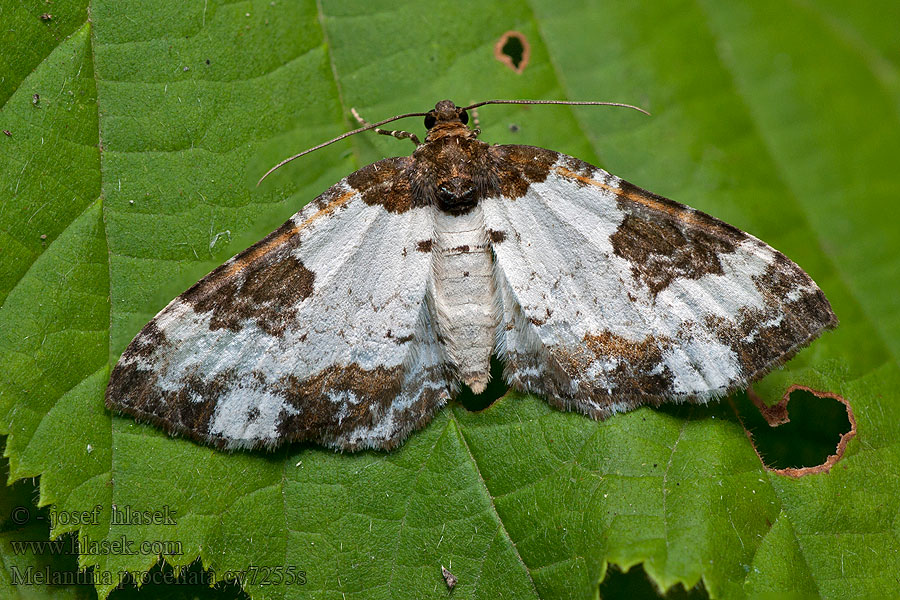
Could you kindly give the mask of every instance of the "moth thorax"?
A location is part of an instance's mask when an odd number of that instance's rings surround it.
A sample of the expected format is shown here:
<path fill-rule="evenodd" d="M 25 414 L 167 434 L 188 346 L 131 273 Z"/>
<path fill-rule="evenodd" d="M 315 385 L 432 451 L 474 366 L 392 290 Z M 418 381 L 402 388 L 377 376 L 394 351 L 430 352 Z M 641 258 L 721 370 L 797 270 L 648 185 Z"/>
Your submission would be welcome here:
<path fill-rule="evenodd" d="M 484 390 L 490 378 L 490 362 L 498 319 L 495 309 L 495 289 L 491 252 L 480 206 L 476 202 L 468 212 L 456 215 L 449 212 L 436 211 L 435 231 L 433 292 L 436 324 L 447 360 L 457 371 L 459 378 L 477 394 Z"/>
<path fill-rule="evenodd" d="M 458 215 L 470 211 L 478 203 L 477 188 L 475 183 L 471 178 L 465 177 L 456 177 L 439 183 L 436 194 L 438 207 L 441 211 L 449 213 L 453 215 Z"/>

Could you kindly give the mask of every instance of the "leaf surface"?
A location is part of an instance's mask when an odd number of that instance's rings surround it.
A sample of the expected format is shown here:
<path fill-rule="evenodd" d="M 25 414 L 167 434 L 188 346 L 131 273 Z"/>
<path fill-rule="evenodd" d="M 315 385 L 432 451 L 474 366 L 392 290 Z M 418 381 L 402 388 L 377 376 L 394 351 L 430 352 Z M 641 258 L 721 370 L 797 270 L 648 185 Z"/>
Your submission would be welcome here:
<path fill-rule="evenodd" d="M 178 569 L 199 560 L 220 580 L 240 575 L 252 598 L 409 598 L 446 596 L 442 564 L 459 577 L 454 598 L 592 598 L 611 563 L 625 570 L 640 563 L 658 587 L 703 585 L 712 597 L 882 597 L 900 594 L 898 557 L 900 326 L 900 234 L 888 213 L 900 194 L 900 86 L 895 4 L 853 6 L 828 0 L 742 5 L 671 0 L 643 5 L 556 1 L 408 4 L 392 2 L 197 2 L 96 0 L 90 3 L 29 4 L 0 0 L 0 72 L 0 164 L 0 432 L 5 433 L 11 481 L 40 475 L 40 504 L 71 512 L 103 505 L 102 519 L 79 526 L 57 524 L 52 536 L 77 531 L 83 541 L 130 540 L 134 552 L 82 553 L 79 564 L 99 572 L 148 571 L 162 556 Z M 205 273 L 265 234 L 342 176 L 381 157 L 412 152 L 409 142 L 363 134 L 295 162 L 256 188 L 256 178 L 283 157 L 352 128 L 350 106 L 371 120 L 429 108 L 442 97 L 467 103 L 489 98 L 605 99 L 641 104 L 655 117 L 616 109 L 494 106 L 481 109 L 482 140 L 544 146 L 588 160 L 648 189 L 705 210 L 773 244 L 809 271 L 830 298 L 842 324 L 755 387 L 771 403 L 792 383 L 843 395 L 853 406 L 859 432 L 830 473 L 793 479 L 765 469 L 738 417 L 750 405 L 742 395 L 707 407 L 643 409 L 599 423 L 551 409 L 540 399 L 511 393 L 477 414 L 454 404 L 394 453 L 339 454 L 298 445 L 277 452 L 224 454 L 109 414 L 102 401 L 109 370 L 134 334 L 162 307 Z M 494 43 L 509 29 L 522 32 L 530 44 L 530 60 L 520 75 L 494 58 Z M 171 522 L 140 524 L 115 522 L 113 510 L 166 511 Z M 284 581 L 291 566 L 304 583 Z M 421 122 L 397 123 L 421 134 Z M 115 586 L 99 584 L 101 597 Z"/>

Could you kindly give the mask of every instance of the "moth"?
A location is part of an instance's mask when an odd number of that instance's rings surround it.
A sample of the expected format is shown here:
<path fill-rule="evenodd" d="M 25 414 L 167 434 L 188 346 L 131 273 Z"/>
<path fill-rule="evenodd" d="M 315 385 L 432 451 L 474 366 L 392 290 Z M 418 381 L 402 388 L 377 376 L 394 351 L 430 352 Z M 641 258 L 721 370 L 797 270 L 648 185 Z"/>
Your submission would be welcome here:
<path fill-rule="evenodd" d="M 341 450 L 392 449 L 425 424 L 465 385 L 478 394 L 489 381 L 492 354 L 505 362 L 503 377 L 513 389 L 543 396 L 554 407 L 600 419 L 641 406 L 673 402 L 706 403 L 761 378 L 838 322 L 824 294 L 800 267 L 761 240 L 704 213 L 642 189 L 578 159 L 546 149 L 524 145 L 490 145 L 478 139 L 479 130 L 468 127 L 468 111 L 488 103 L 531 103 L 540 101 L 490 101 L 460 108 L 446 99 L 426 113 L 412 113 L 366 126 L 318 147 L 405 116 L 423 116 L 428 135 L 422 143 L 409 132 L 375 130 L 416 142 L 413 155 L 383 159 L 356 171 L 321 194 L 266 238 L 227 261 L 166 306 L 134 338 L 111 373 L 106 395 L 107 407 L 222 449 L 272 448 L 287 442 L 306 441 Z"/>

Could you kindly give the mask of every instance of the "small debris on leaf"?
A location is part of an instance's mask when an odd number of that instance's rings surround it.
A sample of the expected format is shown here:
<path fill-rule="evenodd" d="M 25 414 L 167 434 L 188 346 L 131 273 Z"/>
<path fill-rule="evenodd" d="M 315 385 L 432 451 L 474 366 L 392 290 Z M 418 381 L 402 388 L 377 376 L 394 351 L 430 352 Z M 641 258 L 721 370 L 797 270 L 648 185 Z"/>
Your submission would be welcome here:
<path fill-rule="evenodd" d="M 458 580 L 457 577 L 442 565 L 441 568 L 442 575 L 448 588 L 448 590 L 452 591 L 456 585 Z"/>

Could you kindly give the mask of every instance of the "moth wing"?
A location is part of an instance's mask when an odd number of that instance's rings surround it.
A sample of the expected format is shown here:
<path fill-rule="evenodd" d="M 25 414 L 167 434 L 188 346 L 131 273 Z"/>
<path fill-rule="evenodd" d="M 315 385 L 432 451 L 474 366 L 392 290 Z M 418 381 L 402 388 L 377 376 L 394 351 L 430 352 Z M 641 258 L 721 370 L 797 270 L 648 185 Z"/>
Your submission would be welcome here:
<path fill-rule="evenodd" d="M 391 448 L 429 421 L 448 396 L 439 353 L 424 302 L 431 266 L 431 254 L 417 250 L 417 242 L 432 238 L 432 217 L 428 207 L 413 207 L 406 173 L 409 158 L 394 158 L 369 165 L 330 188 L 266 238 L 220 266 L 162 310 L 131 342 L 111 374 L 106 396 L 108 407 L 152 422 L 169 431 L 225 448 L 273 447 L 285 441 L 311 441 L 341 449 Z"/>
<path fill-rule="evenodd" d="M 837 321 L 823 293 L 801 268 L 760 240 L 706 214 L 641 189 L 580 160 L 543 149 L 524 146 L 494 146 L 495 159 L 505 174 L 503 195 L 483 201 L 484 220 L 492 241 L 502 314 L 497 344 L 507 365 L 506 378 L 516 388 L 544 395 L 553 405 L 601 418 L 647 403 L 655 405 L 667 400 L 703 402 L 750 383 L 784 362 Z"/>

